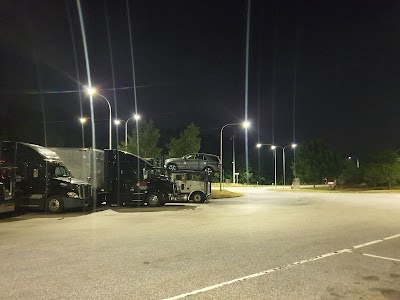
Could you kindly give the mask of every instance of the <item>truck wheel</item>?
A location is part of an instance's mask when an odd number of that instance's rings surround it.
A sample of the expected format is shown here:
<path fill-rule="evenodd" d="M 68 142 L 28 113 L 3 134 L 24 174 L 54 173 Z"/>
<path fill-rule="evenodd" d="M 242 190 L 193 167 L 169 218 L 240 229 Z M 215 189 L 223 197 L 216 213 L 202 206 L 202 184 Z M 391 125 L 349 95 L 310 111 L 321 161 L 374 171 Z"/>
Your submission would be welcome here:
<path fill-rule="evenodd" d="M 150 192 L 147 196 L 147 202 L 148 206 L 152 207 L 156 207 L 161 205 L 162 201 L 162 198 L 160 194 L 156 192 Z"/>
<path fill-rule="evenodd" d="M 205 167 L 204 170 L 207 174 L 209 176 L 213 174 L 213 169 L 210 167 Z"/>
<path fill-rule="evenodd" d="M 54 214 L 57 214 L 62 212 L 64 208 L 63 201 L 61 197 L 57 196 L 49 196 L 46 204 L 46 208 L 47 212 Z"/>
<path fill-rule="evenodd" d="M 169 164 L 168 167 L 168 169 L 172 171 L 176 171 L 177 169 L 177 165 L 173 164 Z"/>
<path fill-rule="evenodd" d="M 199 192 L 195 192 L 191 195 L 191 199 L 192 199 L 194 203 L 203 203 L 205 201 L 205 197 L 203 193 Z"/>

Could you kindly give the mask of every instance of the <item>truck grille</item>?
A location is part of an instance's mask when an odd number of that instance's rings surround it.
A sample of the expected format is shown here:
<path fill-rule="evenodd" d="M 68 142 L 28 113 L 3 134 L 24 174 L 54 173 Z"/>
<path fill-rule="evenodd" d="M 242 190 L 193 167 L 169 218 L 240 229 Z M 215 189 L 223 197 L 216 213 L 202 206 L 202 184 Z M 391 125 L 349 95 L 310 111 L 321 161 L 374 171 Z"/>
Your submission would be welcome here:
<path fill-rule="evenodd" d="M 79 198 L 82 199 L 90 198 L 92 196 L 92 192 L 91 187 L 90 185 L 81 185 L 79 188 Z"/>

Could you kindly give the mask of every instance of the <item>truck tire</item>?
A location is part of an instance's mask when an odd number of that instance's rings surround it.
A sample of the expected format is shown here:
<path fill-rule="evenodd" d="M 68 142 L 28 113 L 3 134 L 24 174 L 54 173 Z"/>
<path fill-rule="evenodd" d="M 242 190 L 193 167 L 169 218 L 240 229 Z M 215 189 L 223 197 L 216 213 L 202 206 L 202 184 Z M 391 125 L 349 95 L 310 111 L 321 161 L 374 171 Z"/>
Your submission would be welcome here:
<path fill-rule="evenodd" d="M 46 211 L 53 214 L 56 214 L 60 213 L 64 210 L 64 206 L 62 198 L 59 196 L 49 196 L 46 202 Z"/>
<path fill-rule="evenodd" d="M 203 193 L 199 192 L 195 192 L 191 195 L 191 199 L 192 199 L 194 203 L 203 203 L 205 200 L 205 195 Z"/>
<path fill-rule="evenodd" d="M 157 207 L 161 205 L 162 203 L 162 198 L 160 194 L 156 192 L 150 192 L 147 196 L 146 198 L 148 206 L 153 207 Z"/>

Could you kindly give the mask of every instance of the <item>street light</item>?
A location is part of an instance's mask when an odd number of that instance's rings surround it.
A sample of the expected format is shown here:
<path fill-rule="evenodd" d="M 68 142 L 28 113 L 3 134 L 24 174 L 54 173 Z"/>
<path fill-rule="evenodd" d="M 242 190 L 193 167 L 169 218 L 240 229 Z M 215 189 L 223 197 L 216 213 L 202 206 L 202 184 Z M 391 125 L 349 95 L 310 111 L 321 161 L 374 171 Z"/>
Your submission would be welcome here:
<path fill-rule="evenodd" d="M 246 129 L 250 127 L 251 125 L 252 124 L 248 121 L 245 121 L 241 123 L 229 123 L 223 126 L 220 131 L 220 158 L 221 162 L 220 177 L 220 191 L 222 191 L 222 186 L 223 168 L 223 129 L 228 126 L 235 126 L 240 125 L 244 128 Z"/>
<path fill-rule="evenodd" d="M 276 146 L 275 146 L 272 144 L 263 144 L 259 143 L 255 146 L 258 148 L 259 148 L 264 145 L 270 146 L 270 149 L 273 150 L 274 150 L 274 184 L 276 188 Z"/>
<path fill-rule="evenodd" d="M 116 122 L 117 120 L 114 121 L 116 125 L 118 125 L 122 122 L 121 121 L 125 123 L 125 147 L 127 147 L 128 143 L 127 139 L 128 135 L 128 122 L 133 119 L 137 121 L 141 119 L 141 116 L 138 114 L 134 114 L 133 116 L 125 121 L 126 120 L 122 120 L 118 119 L 118 123 Z"/>
<path fill-rule="evenodd" d="M 286 174 L 285 157 L 285 149 L 288 147 L 292 147 L 290 148 L 295 149 L 297 146 L 297 144 L 293 143 L 290 145 L 285 146 L 283 147 L 279 146 L 275 146 L 281 148 L 283 152 L 283 173 L 284 181 L 284 185 L 286 185 Z"/>
<path fill-rule="evenodd" d="M 283 163 L 283 171 L 284 185 L 286 185 L 286 168 L 285 163 L 286 165 L 285 158 L 285 149 L 288 147 L 292 147 L 292 149 L 295 149 L 297 146 L 297 144 L 293 143 L 291 145 L 283 146 L 285 147 L 275 145 L 267 144 L 257 144 L 257 146 L 258 148 L 262 146 L 263 145 L 269 145 L 271 146 L 271 150 L 274 150 L 274 162 L 275 168 L 274 166 L 275 180 L 275 187 L 276 185 L 276 150 L 277 148 L 281 148 L 283 153 L 282 157 Z"/>
<path fill-rule="evenodd" d="M 82 117 L 80 118 L 79 119 L 79 120 L 81 124 L 85 124 L 87 121 L 87 120 L 91 119 L 86 117 Z"/>
<path fill-rule="evenodd" d="M 296 143 L 292 143 L 293 153 L 293 162 L 295 166 L 296 160 L 296 149 L 295 149 L 298 145 Z"/>
<path fill-rule="evenodd" d="M 112 149 L 112 114 L 110 102 L 108 100 L 105 96 L 97 92 L 97 90 L 93 87 L 86 87 L 86 91 L 88 95 L 92 96 L 97 95 L 104 99 L 107 103 L 109 108 L 109 149 Z"/>
<path fill-rule="evenodd" d="M 358 169 L 360 166 L 359 160 L 356 156 L 355 158 L 356 160 L 356 165 Z M 350 160 L 354 158 L 351 156 L 348 157 L 349 161 Z"/>
<path fill-rule="evenodd" d="M 79 120 L 80 124 L 81 122 L 82 130 L 82 146 L 85 147 L 84 138 L 84 129 L 83 127 L 88 120 L 92 118 L 89 117 L 80 117 Z"/>
<path fill-rule="evenodd" d="M 277 186 L 277 165 L 276 148 L 278 148 L 274 145 L 272 145 L 270 149 L 274 151 L 274 183 L 276 189 Z"/>

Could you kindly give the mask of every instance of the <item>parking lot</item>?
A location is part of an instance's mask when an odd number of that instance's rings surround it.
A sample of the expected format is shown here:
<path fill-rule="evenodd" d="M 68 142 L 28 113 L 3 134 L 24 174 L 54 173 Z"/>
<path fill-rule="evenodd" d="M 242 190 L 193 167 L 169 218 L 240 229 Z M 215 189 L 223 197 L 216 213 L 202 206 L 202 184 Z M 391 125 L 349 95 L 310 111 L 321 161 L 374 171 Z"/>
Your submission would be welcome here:
<path fill-rule="evenodd" d="M 0 220 L 1 287 L 0 299 L 181 299 L 400 299 L 400 194 L 338 194 L 277 192 L 258 188 L 241 188 L 244 197 L 229 199 L 212 200 L 205 204 L 178 204 L 157 208 L 139 207 L 105 208 L 96 212 L 73 212 L 57 215 L 32 212 L 22 216 Z"/>

